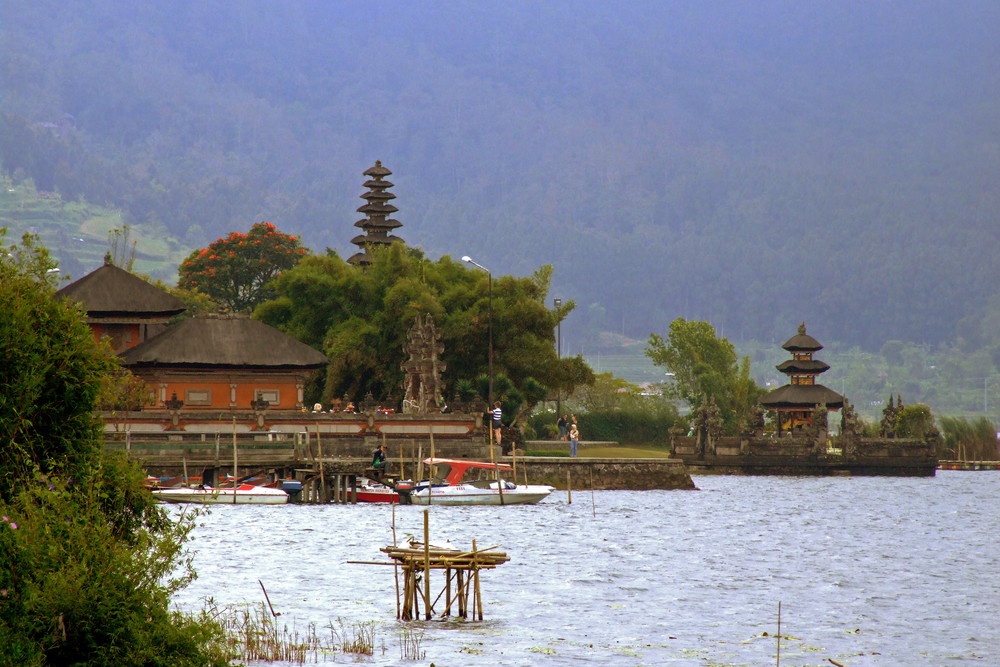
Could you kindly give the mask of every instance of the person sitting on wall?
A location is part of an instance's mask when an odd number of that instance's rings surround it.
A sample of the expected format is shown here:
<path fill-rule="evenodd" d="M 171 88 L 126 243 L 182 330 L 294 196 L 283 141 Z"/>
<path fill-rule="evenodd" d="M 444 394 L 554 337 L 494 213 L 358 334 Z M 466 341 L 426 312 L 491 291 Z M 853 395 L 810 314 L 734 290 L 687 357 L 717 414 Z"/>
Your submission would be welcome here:
<path fill-rule="evenodd" d="M 373 453 L 372 468 L 374 468 L 378 477 L 382 477 L 386 474 L 388 466 L 387 451 L 387 446 L 383 444 L 378 447 Z"/>
<path fill-rule="evenodd" d="M 315 413 L 319 413 L 323 412 L 322 404 L 321 403 L 318 403 L 314 404 L 312 412 Z"/>
<path fill-rule="evenodd" d="M 355 413 L 356 409 L 353 403 L 354 402 L 349 402 L 345 408 L 344 407 L 344 412 L 347 413 Z"/>

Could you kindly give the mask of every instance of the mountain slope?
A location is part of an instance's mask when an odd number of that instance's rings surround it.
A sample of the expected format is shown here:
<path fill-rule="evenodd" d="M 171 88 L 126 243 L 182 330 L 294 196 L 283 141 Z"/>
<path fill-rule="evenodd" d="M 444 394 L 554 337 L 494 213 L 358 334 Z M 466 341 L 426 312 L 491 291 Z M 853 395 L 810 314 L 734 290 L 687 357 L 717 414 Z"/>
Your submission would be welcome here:
<path fill-rule="evenodd" d="M 162 6 L 104 0 L 10 0 L 3 9 L 0 157 L 7 172 L 33 176 L 38 186 L 120 207 L 136 221 L 162 225 L 192 246 L 264 218 L 303 237 L 307 245 L 349 251 L 364 170 L 379 158 L 393 171 L 402 238 L 432 254 L 472 255 L 496 273 L 526 273 L 543 262 L 555 264 L 554 292 L 582 306 L 562 330 L 568 348 L 586 332 L 611 328 L 642 339 L 677 316 L 710 320 L 731 338 L 784 339 L 802 319 L 823 338 L 874 346 L 890 338 L 935 343 L 954 335 L 954 322 L 979 308 L 1000 282 L 1000 232 L 995 191 L 1000 175 L 1000 126 L 995 115 L 1000 88 L 1000 50 L 990 28 L 1000 24 L 996 3 L 808 3 L 780 0 L 752 3 L 576 3 L 240 2 L 182 0 Z"/>

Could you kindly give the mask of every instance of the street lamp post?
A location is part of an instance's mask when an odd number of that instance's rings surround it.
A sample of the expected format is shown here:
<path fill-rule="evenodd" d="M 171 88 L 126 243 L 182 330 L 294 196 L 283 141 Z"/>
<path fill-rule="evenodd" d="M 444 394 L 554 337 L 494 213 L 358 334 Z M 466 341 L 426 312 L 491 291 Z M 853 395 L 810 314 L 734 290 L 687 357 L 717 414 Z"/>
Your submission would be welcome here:
<path fill-rule="evenodd" d="M 557 312 L 557 359 L 561 360 L 561 317 Z M 557 419 L 560 419 L 562 414 L 561 405 L 561 386 L 557 390 Z M 558 311 L 562 304 L 561 298 L 556 297 L 553 302 L 555 307 Z"/>
<path fill-rule="evenodd" d="M 494 382 L 493 359 L 493 320 L 492 297 L 492 274 L 487 268 L 476 262 L 470 256 L 463 256 L 462 260 L 486 272 L 488 276 L 488 380 L 489 384 L 488 389 L 488 397 L 489 407 L 492 411 L 494 399 Z"/>

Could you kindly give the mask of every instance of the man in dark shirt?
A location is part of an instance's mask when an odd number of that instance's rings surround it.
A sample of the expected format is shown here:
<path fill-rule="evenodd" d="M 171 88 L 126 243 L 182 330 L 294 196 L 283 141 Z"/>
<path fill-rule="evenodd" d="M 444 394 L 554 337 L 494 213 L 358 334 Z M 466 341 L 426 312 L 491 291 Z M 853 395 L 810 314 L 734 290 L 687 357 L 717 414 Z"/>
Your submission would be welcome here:
<path fill-rule="evenodd" d="M 378 475 L 381 476 L 385 475 L 388 466 L 387 451 L 387 445 L 381 445 L 373 453 L 372 467 L 376 470 Z"/>

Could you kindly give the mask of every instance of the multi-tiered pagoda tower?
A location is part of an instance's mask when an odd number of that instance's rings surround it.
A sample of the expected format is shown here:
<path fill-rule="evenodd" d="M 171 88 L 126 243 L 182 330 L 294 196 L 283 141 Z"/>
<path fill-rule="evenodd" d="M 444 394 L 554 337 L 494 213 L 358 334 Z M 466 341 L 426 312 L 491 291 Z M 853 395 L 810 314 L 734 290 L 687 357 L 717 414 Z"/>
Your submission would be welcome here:
<path fill-rule="evenodd" d="M 387 190 L 394 184 L 384 179 L 393 173 L 377 160 L 374 166 L 362 173 L 370 178 L 363 185 L 370 190 L 361 196 L 367 203 L 356 210 L 365 214 L 365 218 L 356 222 L 354 226 L 362 228 L 366 232 L 352 239 L 351 243 L 357 245 L 361 250 L 349 258 L 348 262 L 355 265 L 368 266 L 373 262 L 367 249 L 373 246 L 387 246 L 396 242 L 403 242 L 402 238 L 391 235 L 392 230 L 402 226 L 400 222 L 387 216 L 399 211 L 391 202 L 396 196 Z"/>
<path fill-rule="evenodd" d="M 812 414 L 817 406 L 825 405 L 827 410 L 836 411 L 843 407 L 844 399 L 842 395 L 816 382 L 817 377 L 831 367 L 824 362 L 813 358 L 813 354 L 823 348 L 817 340 L 806 333 L 806 326 L 803 322 L 798 329 L 798 333 L 787 341 L 782 347 L 793 355 L 791 359 L 780 364 L 775 368 L 790 378 L 790 383 L 772 391 L 759 400 L 762 406 L 777 413 L 779 430 L 783 428 L 792 429 L 812 423 Z"/>

